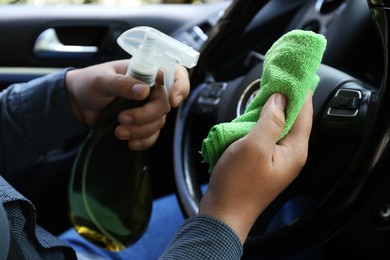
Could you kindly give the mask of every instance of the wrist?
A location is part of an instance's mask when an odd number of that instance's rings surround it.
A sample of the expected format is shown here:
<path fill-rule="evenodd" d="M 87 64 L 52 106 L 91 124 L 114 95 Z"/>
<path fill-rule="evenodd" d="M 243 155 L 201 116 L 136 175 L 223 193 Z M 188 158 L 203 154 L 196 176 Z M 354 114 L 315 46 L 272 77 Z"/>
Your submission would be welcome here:
<path fill-rule="evenodd" d="M 205 204 L 201 205 L 199 211 L 199 215 L 207 216 L 218 219 L 230 227 L 237 235 L 239 237 L 242 244 L 246 241 L 248 234 L 260 213 L 252 208 L 252 209 L 243 210 L 239 207 L 235 207 L 233 204 L 231 208 L 225 208 L 215 207 L 215 205 L 209 205 Z"/>
<path fill-rule="evenodd" d="M 65 83 L 66 95 L 71 109 L 79 121 L 85 124 L 85 122 L 86 122 L 80 109 L 76 98 L 74 92 L 75 91 L 73 88 L 73 74 L 77 72 L 74 70 L 68 70 L 65 75 Z"/>

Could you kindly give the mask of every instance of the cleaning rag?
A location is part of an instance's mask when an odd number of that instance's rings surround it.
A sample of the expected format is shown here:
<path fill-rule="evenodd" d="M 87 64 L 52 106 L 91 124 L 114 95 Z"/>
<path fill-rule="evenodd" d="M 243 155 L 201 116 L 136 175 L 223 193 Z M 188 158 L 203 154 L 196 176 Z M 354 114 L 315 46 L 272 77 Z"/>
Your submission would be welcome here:
<path fill-rule="evenodd" d="M 226 148 L 235 141 L 245 136 L 255 125 L 259 117 L 262 108 L 271 95 L 275 93 L 282 93 L 287 99 L 285 126 L 280 135 L 279 140 L 287 134 L 295 121 L 309 91 L 314 92 L 320 79 L 317 74 L 327 42 L 324 36 L 310 31 L 298 30 L 292 30 L 281 37 L 276 41 L 266 53 L 263 66 L 263 71 L 260 83 L 260 89 L 242 115 L 229 122 L 218 124 L 212 127 L 207 137 L 203 140 L 201 153 L 205 162 L 209 164 L 209 172 L 211 173 L 217 161 Z"/>

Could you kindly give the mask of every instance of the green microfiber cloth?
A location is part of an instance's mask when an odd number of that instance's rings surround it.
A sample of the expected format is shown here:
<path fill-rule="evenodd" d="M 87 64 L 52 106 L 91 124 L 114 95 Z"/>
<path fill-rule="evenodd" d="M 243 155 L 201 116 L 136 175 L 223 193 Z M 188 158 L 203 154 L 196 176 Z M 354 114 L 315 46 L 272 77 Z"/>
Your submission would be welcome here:
<path fill-rule="evenodd" d="M 260 90 L 242 115 L 236 118 L 231 122 L 218 124 L 212 127 L 206 139 L 203 141 L 201 153 L 205 162 L 210 163 L 209 172 L 211 173 L 217 161 L 226 148 L 232 143 L 247 134 L 255 125 L 259 117 L 262 108 L 271 95 L 275 93 L 282 93 L 287 98 L 286 117 L 285 126 L 280 136 L 279 140 L 285 136 L 291 128 L 299 112 L 302 107 L 308 92 L 310 89 L 313 94 L 319 81 L 317 73 L 319 67 L 326 47 L 326 40 L 324 36 L 310 31 L 298 30 L 292 30 L 284 35 L 276 41 L 266 53 L 263 68 L 263 72 L 260 84 Z"/>

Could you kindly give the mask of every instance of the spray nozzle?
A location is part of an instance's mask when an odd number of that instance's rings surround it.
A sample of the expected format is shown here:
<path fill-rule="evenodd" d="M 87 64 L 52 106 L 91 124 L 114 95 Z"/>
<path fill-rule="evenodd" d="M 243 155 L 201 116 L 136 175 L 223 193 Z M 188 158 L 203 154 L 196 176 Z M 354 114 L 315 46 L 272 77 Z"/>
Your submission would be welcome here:
<path fill-rule="evenodd" d="M 194 67 L 197 63 L 199 57 L 199 53 L 190 47 L 163 33 L 153 28 L 144 26 L 135 27 L 122 33 L 117 40 L 118 44 L 133 57 L 130 60 L 129 66 L 127 74 L 139 79 L 150 85 L 153 85 L 159 68 L 164 72 L 164 84 L 168 94 L 173 84 L 174 78 L 174 69 L 176 63 L 180 64 L 188 68 Z"/>

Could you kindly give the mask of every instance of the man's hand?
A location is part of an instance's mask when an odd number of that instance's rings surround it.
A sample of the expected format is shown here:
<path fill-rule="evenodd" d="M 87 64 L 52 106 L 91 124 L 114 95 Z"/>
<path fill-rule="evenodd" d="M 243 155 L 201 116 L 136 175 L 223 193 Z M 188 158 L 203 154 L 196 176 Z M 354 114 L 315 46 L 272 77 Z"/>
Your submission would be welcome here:
<path fill-rule="evenodd" d="M 230 145 L 222 155 L 215 167 L 210 180 L 208 188 L 201 202 L 199 214 L 209 215 L 221 220 L 230 226 L 238 235 L 243 243 L 244 243 L 251 228 L 257 218 L 272 201 L 295 179 L 306 162 L 308 151 L 308 143 L 311 130 L 313 110 L 311 93 L 309 94 L 291 130 L 283 139 L 277 142 L 285 123 L 285 116 L 286 98 L 280 94 L 273 94 L 264 106 L 257 124 L 248 135 Z"/>
<path fill-rule="evenodd" d="M 75 114 L 81 121 L 90 126 L 94 125 L 98 119 L 102 110 L 108 105 L 117 97 L 133 100 L 142 100 L 148 97 L 150 92 L 150 86 L 136 79 L 124 75 L 127 69 L 129 60 L 121 60 L 69 71 L 66 76 L 66 85 L 70 104 Z M 149 100 L 144 106 L 125 110 L 120 113 L 118 117 L 119 124 L 115 130 L 116 137 L 121 140 L 128 140 L 129 148 L 133 150 L 143 150 L 148 148 L 155 143 L 159 135 L 161 129 L 165 124 L 166 114 L 170 111 L 171 107 L 177 107 L 188 96 L 189 90 L 189 82 L 187 70 L 181 66 L 176 66 L 174 85 L 168 98 L 163 83 L 163 74 L 159 71 L 153 91 L 150 95 Z"/>

